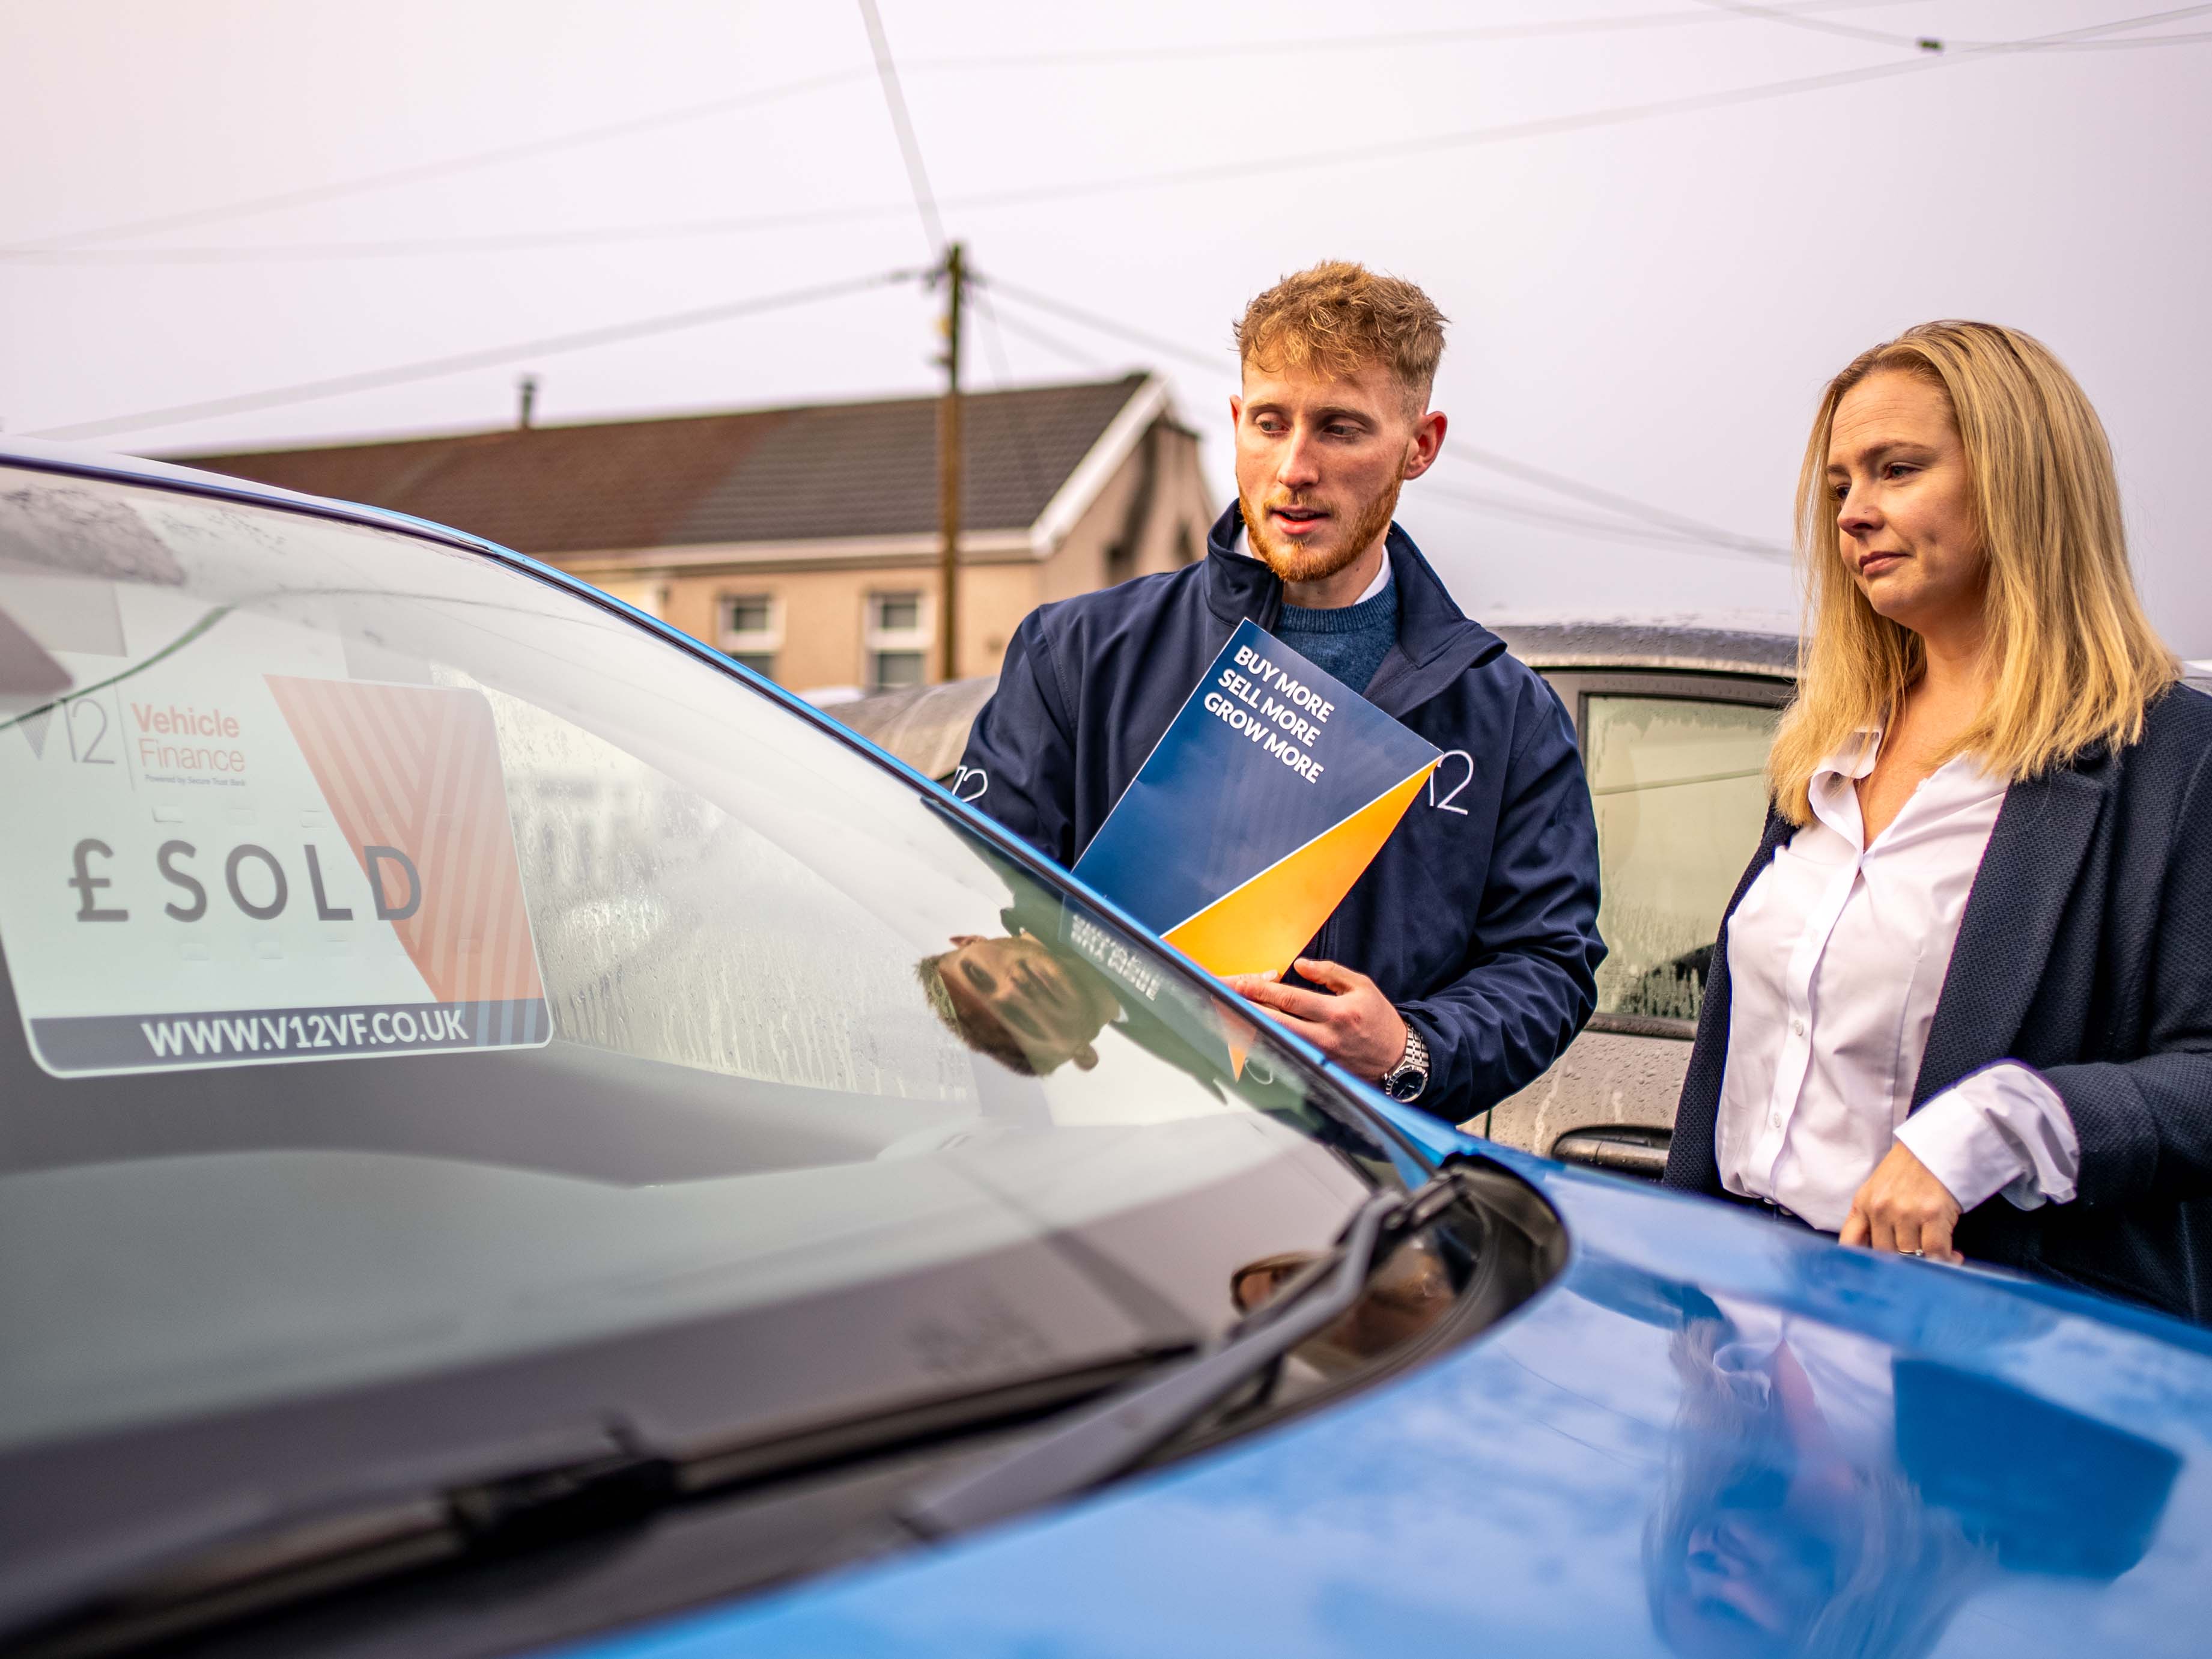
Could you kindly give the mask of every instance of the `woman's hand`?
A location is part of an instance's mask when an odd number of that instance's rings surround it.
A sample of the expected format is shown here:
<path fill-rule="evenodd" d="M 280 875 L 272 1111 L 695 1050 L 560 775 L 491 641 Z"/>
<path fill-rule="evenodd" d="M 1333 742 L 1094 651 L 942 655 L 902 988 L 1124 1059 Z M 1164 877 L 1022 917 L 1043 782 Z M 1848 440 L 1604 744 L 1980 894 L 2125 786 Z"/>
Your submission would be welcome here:
<path fill-rule="evenodd" d="M 1950 1192 L 1902 1142 L 1895 1144 L 1856 1193 L 1839 1236 L 1840 1242 L 1957 1264 L 1966 1259 L 1952 1247 L 1953 1235 L 1962 1209 Z"/>

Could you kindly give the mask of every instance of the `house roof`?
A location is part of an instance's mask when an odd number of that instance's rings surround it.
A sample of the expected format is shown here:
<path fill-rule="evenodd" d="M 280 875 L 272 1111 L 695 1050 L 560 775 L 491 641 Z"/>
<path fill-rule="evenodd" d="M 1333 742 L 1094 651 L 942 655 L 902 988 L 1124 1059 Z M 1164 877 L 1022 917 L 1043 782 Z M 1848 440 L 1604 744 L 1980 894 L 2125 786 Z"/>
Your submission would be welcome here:
<path fill-rule="evenodd" d="M 509 428 L 458 435 L 318 447 L 168 456 L 170 461 L 299 491 L 371 504 L 459 528 L 531 555 L 556 555 L 698 544 L 800 542 L 929 532 L 937 526 L 937 398 L 927 397 L 666 418 Z M 971 532 L 1025 530 L 1036 524 L 1121 416 L 1153 383 L 1134 373 L 1118 380 L 971 393 L 963 399 L 963 529 Z"/>

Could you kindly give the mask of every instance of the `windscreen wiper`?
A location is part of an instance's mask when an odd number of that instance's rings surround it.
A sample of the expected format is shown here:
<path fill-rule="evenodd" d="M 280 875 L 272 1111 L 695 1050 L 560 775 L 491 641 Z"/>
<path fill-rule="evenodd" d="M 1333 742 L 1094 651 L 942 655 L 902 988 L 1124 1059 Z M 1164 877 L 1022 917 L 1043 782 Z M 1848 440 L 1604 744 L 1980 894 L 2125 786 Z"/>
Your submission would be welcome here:
<path fill-rule="evenodd" d="M 1377 1194 L 1356 1212 L 1338 1243 L 1230 1330 L 1216 1346 L 1177 1369 L 1116 1392 L 994 1464 L 925 1486 L 897 1505 L 893 1516 L 906 1531 L 929 1541 L 980 1528 L 1089 1489 L 1122 1474 L 1222 1405 L 1350 1310 L 1366 1291 L 1371 1273 L 1396 1243 L 1420 1231 L 1461 1197 L 1455 1176 L 1448 1170 L 1409 1193 Z"/>
<path fill-rule="evenodd" d="M 238 1525 L 217 1519 L 198 1540 L 164 1537 L 137 1561 L 110 1561 L 88 1573 L 85 1564 L 64 1559 L 47 1567 L 11 1560 L 0 1576 L 0 1645 L 10 1654 L 73 1659 L 105 1654 L 426 1570 L 512 1556 L 640 1525 L 665 1510 L 751 1486 L 1011 1427 L 1087 1401 L 1191 1350 L 1182 1344 L 1138 1352 L 962 1395 L 764 1440 L 746 1437 L 676 1449 L 652 1447 L 615 1419 L 579 1435 L 568 1455 L 410 1493 L 332 1500 L 304 1513 Z"/>

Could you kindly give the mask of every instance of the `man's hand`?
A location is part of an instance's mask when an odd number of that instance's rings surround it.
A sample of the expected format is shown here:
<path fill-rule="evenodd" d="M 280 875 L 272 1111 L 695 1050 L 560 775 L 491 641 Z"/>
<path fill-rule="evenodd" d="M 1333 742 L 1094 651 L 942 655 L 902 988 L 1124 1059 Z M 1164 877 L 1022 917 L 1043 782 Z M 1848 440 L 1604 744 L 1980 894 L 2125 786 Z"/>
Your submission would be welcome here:
<path fill-rule="evenodd" d="M 1840 1243 L 1911 1254 L 1955 1264 L 1966 1259 L 1952 1247 L 1953 1235 L 1962 1209 L 1952 1194 L 1902 1142 L 1895 1144 L 1856 1193 L 1839 1236 Z"/>
<path fill-rule="evenodd" d="M 1237 975 L 1226 982 L 1280 1024 L 1314 1043 L 1323 1054 L 1363 1079 L 1378 1079 L 1399 1064 L 1407 1046 L 1407 1024 L 1370 978 L 1338 964 L 1301 957 L 1293 965 L 1298 975 L 1326 989 L 1320 992 L 1289 987 L 1262 975 Z"/>

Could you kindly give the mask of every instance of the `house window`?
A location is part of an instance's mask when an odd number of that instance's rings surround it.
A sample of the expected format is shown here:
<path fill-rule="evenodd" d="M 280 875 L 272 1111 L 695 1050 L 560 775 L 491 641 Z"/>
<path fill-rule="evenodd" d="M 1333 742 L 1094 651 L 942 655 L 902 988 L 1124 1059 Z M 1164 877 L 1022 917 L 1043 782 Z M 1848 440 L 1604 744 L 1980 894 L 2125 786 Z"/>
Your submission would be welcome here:
<path fill-rule="evenodd" d="M 922 592 L 908 590 L 878 592 L 868 595 L 865 647 L 870 690 L 879 691 L 920 685 L 926 682 L 931 610 Z"/>
<path fill-rule="evenodd" d="M 872 629 L 879 634 L 915 634 L 920 630 L 921 623 L 921 595 L 916 592 L 877 593 L 872 596 Z"/>
<path fill-rule="evenodd" d="M 718 643 L 720 649 L 738 663 L 771 679 L 776 677 L 777 653 L 782 642 L 781 607 L 773 595 L 754 593 L 721 596 L 718 603 L 720 623 Z"/>
<path fill-rule="evenodd" d="M 919 651 L 876 651 L 870 653 L 872 690 L 882 691 L 921 685 L 925 679 L 925 653 Z"/>

